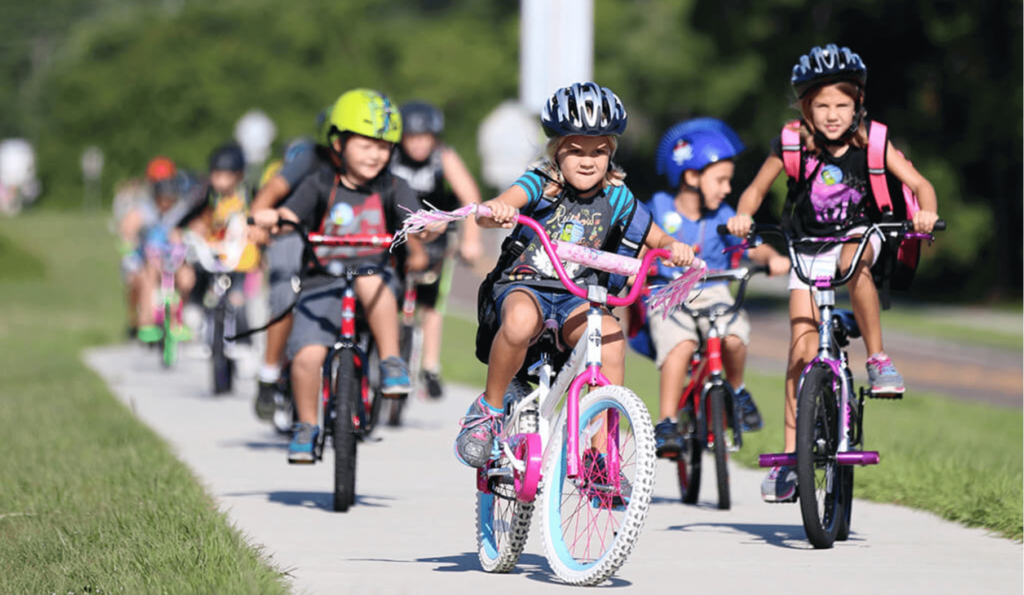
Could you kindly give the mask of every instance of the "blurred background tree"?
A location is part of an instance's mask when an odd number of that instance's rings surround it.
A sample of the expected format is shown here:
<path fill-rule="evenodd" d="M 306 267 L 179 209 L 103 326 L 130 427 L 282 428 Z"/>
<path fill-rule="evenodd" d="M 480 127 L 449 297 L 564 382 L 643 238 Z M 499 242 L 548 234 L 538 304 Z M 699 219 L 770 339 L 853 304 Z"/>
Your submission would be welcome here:
<path fill-rule="evenodd" d="M 30 3 L 6 2 L 0 16 L 0 136 L 25 136 L 35 142 L 48 205 L 77 207 L 82 190 L 78 158 L 85 146 L 96 144 L 106 152 L 105 194 L 122 178 L 139 175 L 148 159 L 159 152 L 201 172 L 210 149 L 231 136 L 236 120 L 248 109 L 260 107 L 277 122 L 279 142 L 312 132 L 314 116 L 346 89 L 362 86 L 382 89 L 398 102 L 419 98 L 441 105 L 447 116 L 446 138 L 478 173 L 475 132 L 481 119 L 502 101 L 518 94 L 518 3 L 463 0 L 297 0 L 289 3 L 260 0 L 36 0 Z M 910 0 L 595 0 L 595 78 L 621 95 L 631 115 L 619 158 L 637 195 L 645 198 L 664 184 L 654 173 L 653 152 L 661 133 L 674 122 L 697 115 L 719 116 L 735 127 L 749 147 L 738 162 L 734 201 L 766 156 L 768 140 L 794 115 L 788 79 L 794 61 L 812 46 L 832 42 L 854 48 L 870 67 L 866 101 L 871 116 L 890 125 L 895 143 L 937 187 L 941 215 L 951 222 L 923 263 L 914 292 L 924 298 L 974 300 L 1021 296 L 1024 111 L 1022 88 L 1022 1 Z M 781 207 L 783 185 L 766 207 L 769 216 Z"/>

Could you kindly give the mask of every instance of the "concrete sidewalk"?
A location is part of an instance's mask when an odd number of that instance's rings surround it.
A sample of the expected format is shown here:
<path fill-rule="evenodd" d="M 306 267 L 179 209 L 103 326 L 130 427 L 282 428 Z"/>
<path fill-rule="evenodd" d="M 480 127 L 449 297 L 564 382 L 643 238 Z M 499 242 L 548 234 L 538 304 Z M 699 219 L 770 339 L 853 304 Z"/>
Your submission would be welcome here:
<path fill-rule="evenodd" d="M 474 474 L 456 462 L 450 450 L 458 419 L 476 391 L 454 386 L 442 402 L 411 402 L 406 428 L 379 431 L 380 442 L 359 445 L 357 505 L 345 514 L 331 512 L 333 466 L 330 453 L 315 467 L 287 466 L 284 440 L 252 416 L 255 381 L 241 379 L 235 395 L 217 399 L 209 394 L 209 362 L 184 359 L 174 371 L 161 370 L 155 356 L 131 345 L 89 351 L 85 358 L 135 414 L 167 440 L 176 454 L 193 470 L 232 521 L 292 576 L 297 593 L 532 593 L 567 592 L 550 571 L 543 554 L 537 521 L 517 570 L 509 575 L 489 575 L 480 570 L 475 551 Z M 758 494 L 762 473 L 733 466 L 731 472 L 733 510 L 721 512 L 712 506 L 713 487 L 705 486 L 699 507 L 679 504 L 674 468 L 660 463 L 654 501 L 641 539 L 629 560 L 608 586 L 640 593 L 671 592 L 757 593 L 785 595 L 831 593 L 1021 593 L 1024 576 L 1021 544 L 947 522 L 932 515 L 895 506 L 855 501 L 852 538 L 830 550 L 815 551 L 806 543 L 797 506 L 763 504 Z"/>

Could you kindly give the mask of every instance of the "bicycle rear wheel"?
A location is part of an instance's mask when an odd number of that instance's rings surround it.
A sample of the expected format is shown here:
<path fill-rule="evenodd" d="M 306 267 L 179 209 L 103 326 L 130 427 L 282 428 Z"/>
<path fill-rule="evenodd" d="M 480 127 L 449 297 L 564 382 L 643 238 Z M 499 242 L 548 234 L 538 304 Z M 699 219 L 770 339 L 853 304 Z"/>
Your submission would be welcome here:
<path fill-rule="evenodd" d="M 233 376 L 233 362 L 226 356 L 224 339 L 225 331 L 225 318 L 227 314 L 224 303 L 217 305 L 213 313 L 213 335 L 211 349 L 212 354 L 213 382 L 213 392 L 217 395 L 231 392 Z M 227 297 L 222 297 L 223 301 Z"/>
<path fill-rule="evenodd" d="M 336 366 L 333 379 L 334 387 L 332 398 L 334 409 L 333 443 L 335 454 L 334 484 L 334 496 L 333 507 L 335 511 L 346 512 L 355 501 L 355 484 L 357 441 L 353 422 L 354 404 L 360 401 L 360 393 L 363 375 L 362 370 L 356 366 L 354 352 L 348 348 L 339 352 L 335 357 Z"/>
<path fill-rule="evenodd" d="M 653 489 L 656 457 L 653 428 L 647 408 L 633 392 L 622 386 L 604 386 L 591 391 L 580 403 L 580 448 L 582 460 L 578 477 L 568 478 L 566 422 L 554 433 L 543 493 L 544 543 L 547 557 L 555 573 L 567 583 L 579 585 L 596 585 L 606 580 L 625 563 L 635 544 L 647 516 Z M 615 460 L 605 453 L 618 451 L 619 474 L 615 476 Z"/>
<path fill-rule="evenodd" d="M 854 472 L 855 468 L 852 466 L 843 466 L 840 470 L 843 492 L 842 490 L 841 501 L 844 513 L 841 517 L 837 531 L 836 541 L 846 541 L 849 537 L 851 528 L 852 506 L 852 501 L 854 481 Z"/>
<path fill-rule="evenodd" d="M 677 460 L 677 473 L 682 503 L 696 504 L 698 500 L 701 480 L 703 444 L 698 437 L 698 431 L 697 426 L 699 422 L 693 408 L 680 410 L 679 427 L 680 433 L 683 438 L 683 449 Z"/>
<path fill-rule="evenodd" d="M 478 555 L 483 569 L 488 572 L 501 573 L 510 572 L 516 565 L 527 540 L 534 507 L 534 502 L 525 503 L 517 501 L 513 477 L 501 477 L 489 482 L 490 493 L 477 491 L 477 533 Z M 531 393 L 528 385 L 514 378 L 505 396 L 505 401 L 513 400 L 517 402 Z M 520 416 L 516 433 L 536 433 L 538 429 L 536 415 Z M 509 461 L 504 455 L 485 469 L 509 467 Z"/>
<path fill-rule="evenodd" d="M 797 490 L 805 531 L 810 542 L 815 548 L 824 549 L 832 547 L 845 514 L 842 497 L 843 491 L 843 475 L 836 460 L 839 438 L 838 410 L 831 371 L 821 366 L 815 366 L 805 375 L 798 397 L 796 440 L 797 468 Z"/>
<path fill-rule="evenodd" d="M 725 398 L 732 398 L 722 386 L 715 386 L 709 391 L 707 398 L 710 404 L 711 413 L 710 418 L 714 442 L 712 446 L 714 453 L 718 494 L 718 509 L 728 510 L 731 506 L 729 479 L 729 472 L 727 464 L 728 456 L 728 445 L 726 437 L 726 413 Z"/>

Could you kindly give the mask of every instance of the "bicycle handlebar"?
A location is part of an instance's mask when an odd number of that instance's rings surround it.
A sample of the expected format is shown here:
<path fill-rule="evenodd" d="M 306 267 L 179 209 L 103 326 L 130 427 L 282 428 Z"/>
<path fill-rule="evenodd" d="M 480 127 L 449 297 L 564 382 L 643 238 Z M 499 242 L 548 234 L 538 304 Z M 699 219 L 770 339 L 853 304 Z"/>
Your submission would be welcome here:
<path fill-rule="evenodd" d="M 745 292 L 749 281 L 755 274 L 768 274 L 770 270 L 768 266 L 763 264 L 757 264 L 753 266 L 709 272 L 704 276 L 704 282 L 723 281 L 739 281 L 739 285 L 732 305 L 722 311 L 718 307 L 722 304 L 714 304 L 706 308 L 694 309 L 687 307 L 685 303 L 679 307 L 694 318 L 714 318 L 727 316 L 739 310 L 745 300 Z"/>
<path fill-rule="evenodd" d="M 283 218 L 278 221 L 279 226 L 291 227 L 296 230 L 304 245 L 309 248 L 308 253 L 312 256 L 307 258 L 305 250 L 303 259 L 312 264 L 314 269 L 325 275 L 337 278 L 343 278 L 351 274 L 358 276 L 376 274 L 380 268 L 368 265 L 353 272 L 347 270 L 343 273 L 333 273 L 325 267 L 313 249 L 317 246 L 348 247 L 364 247 L 389 248 L 393 243 L 393 236 L 389 234 L 353 234 L 341 236 L 327 235 L 308 231 L 302 223 Z M 251 216 L 248 220 L 249 224 L 255 224 Z"/>

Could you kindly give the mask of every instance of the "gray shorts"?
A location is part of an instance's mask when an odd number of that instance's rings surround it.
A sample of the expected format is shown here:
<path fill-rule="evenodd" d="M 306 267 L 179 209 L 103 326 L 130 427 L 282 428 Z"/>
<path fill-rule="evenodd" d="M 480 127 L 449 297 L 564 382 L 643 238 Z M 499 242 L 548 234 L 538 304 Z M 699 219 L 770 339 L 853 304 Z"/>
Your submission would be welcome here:
<path fill-rule="evenodd" d="M 302 265 L 303 242 L 297 234 L 290 233 L 275 237 L 265 250 L 265 254 L 268 264 L 268 270 L 270 294 L 269 299 L 272 316 L 276 316 L 294 303 L 297 296 L 295 289 L 298 285 L 297 281 L 292 281 L 298 278 Z"/>
<path fill-rule="evenodd" d="M 649 322 L 652 340 L 656 351 L 655 365 L 660 369 L 670 353 L 676 346 L 685 341 L 698 342 L 700 337 L 706 337 L 709 329 L 709 321 L 704 318 L 699 320 L 699 333 L 693 317 L 686 313 L 676 310 L 665 320 L 660 312 L 649 313 Z M 717 284 L 702 289 L 692 301 L 687 302 L 687 306 L 692 309 L 703 309 L 718 303 L 733 304 L 734 300 L 726 284 Z M 737 336 L 744 345 L 749 345 L 750 325 L 746 311 L 740 308 L 726 324 L 725 336 L 732 335 Z"/>
<path fill-rule="evenodd" d="M 294 317 L 292 329 L 286 347 L 286 355 L 288 359 L 293 359 L 300 349 L 309 345 L 318 345 L 329 346 L 334 345 L 339 336 L 342 311 L 342 299 L 346 281 L 342 279 L 333 279 L 328 282 L 302 291 L 293 313 Z M 402 292 L 399 280 L 389 268 L 384 270 L 385 284 L 394 295 L 397 301 Z M 366 320 L 360 307 L 356 320 Z"/>

